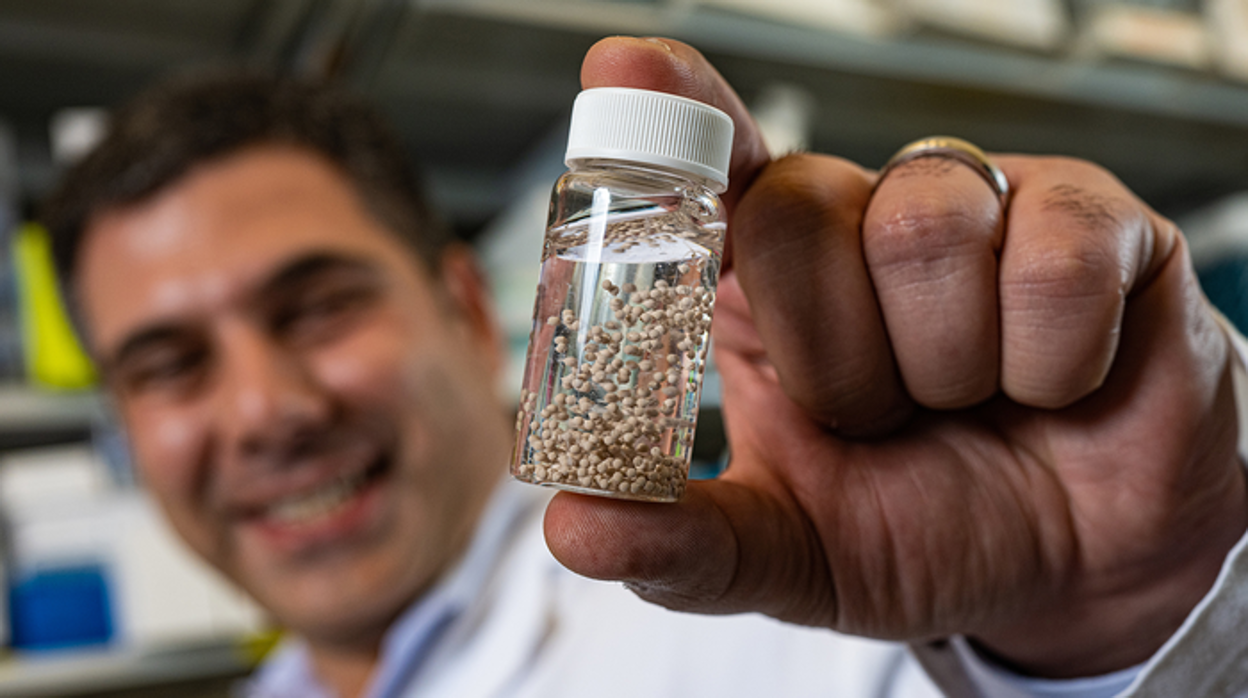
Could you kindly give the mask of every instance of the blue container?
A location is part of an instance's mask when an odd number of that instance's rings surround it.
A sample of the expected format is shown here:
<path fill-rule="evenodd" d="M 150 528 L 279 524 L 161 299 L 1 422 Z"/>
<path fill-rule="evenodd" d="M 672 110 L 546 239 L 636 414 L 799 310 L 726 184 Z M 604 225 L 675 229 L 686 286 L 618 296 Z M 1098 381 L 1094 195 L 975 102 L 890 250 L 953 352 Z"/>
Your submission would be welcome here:
<path fill-rule="evenodd" d="M 9 605 L 12 628 L 12 644 L 15 649 L 30 650 L 48 650 L 104 644 L 113 638 L 113 622 L 109 598 L 109 585 L 103 568 L 97 564 L 41 570 L 19 577 L 9 591 Z"/>

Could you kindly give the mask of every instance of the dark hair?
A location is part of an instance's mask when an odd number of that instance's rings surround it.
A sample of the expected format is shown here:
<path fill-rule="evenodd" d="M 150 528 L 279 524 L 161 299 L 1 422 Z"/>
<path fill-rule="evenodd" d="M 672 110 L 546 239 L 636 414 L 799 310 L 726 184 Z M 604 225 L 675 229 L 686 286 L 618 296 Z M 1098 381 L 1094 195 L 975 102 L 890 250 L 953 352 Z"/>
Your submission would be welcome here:
<path fill-rule="evenodd" d="M 304 148 L 333 162 L 353 185 L 372 214 L 409 245 L 430 269 L 437 270 L 439 254 L 452 237 L 430 213 L 401 142 L 375 110 L 358 97 L 325 84 L 234 69 L 216 69 L 180 74 L 145 91 L 115 114 L 108 135 L 86 158 L 68 171 L 44 206 L 41 219 L 50 231 L 54 261 L 62 284 L 70 288 L 84 232 L 92 217 L 108 209 L 142 201 L 176 182 L 198 165 L 220 159 L 249 147 L 266 144 L 286 144 Z"/>

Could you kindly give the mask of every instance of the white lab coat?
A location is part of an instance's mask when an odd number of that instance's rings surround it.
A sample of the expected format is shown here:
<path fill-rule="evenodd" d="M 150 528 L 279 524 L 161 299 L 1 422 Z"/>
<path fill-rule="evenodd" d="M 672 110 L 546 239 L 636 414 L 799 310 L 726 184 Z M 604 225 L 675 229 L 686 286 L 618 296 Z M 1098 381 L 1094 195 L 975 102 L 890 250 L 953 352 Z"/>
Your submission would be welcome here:
<path fill-rule="evenodd" d="M 919 670 L 900 672 L 901 664 L 913 661 L 899 644 L 853 638 L 827 631 L 786 625 L 758 615 L 713 617 L 670 612 L 642 601 L 620 585 L 589 580 L 565 571 L 550 555 L 541 536 L 540 506 L 515 531 L 476 605 L 454 622 L 405 695 L 468 698 L 669 698 L 752 696 L 878 698 L 940 696 Z M 905 678 L 906 693 L 895 693 L 895 681 Z"/>

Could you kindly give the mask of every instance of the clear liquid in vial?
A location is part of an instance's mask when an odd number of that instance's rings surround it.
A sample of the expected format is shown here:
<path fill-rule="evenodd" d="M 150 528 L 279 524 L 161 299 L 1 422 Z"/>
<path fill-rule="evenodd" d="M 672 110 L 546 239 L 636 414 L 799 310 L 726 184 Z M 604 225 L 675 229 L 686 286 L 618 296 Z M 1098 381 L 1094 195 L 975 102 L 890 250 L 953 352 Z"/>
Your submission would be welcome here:
<path fill-rule="evenodd" d="M 548 231 L 517 421 L 517 438 L 511 474 L 524 481 L 594 494 L 658 501 L 675 501 L 685 492 L 722 248 L 722 226 L 698 226 L 675 212 L 612 219 L 595 242 L 589 224 L 570 225 Z"/>

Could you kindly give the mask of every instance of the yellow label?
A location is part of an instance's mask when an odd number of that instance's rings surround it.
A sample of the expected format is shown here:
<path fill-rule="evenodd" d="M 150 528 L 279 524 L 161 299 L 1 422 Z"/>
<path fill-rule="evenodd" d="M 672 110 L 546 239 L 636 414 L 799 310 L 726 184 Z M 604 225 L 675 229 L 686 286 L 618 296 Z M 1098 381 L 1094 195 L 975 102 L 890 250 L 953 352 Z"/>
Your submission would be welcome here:
<path fill-rule="evenodd" d="M 19 228 L 13 240 L 13 251 L 26 370 L 30 382 L 46 387 L 65 389 L 80 389 L 90 387 L 96 383 L 96 373 L 69 320 L 56 280 L 48 232 L 37 224 L 28 222 Z"/>

